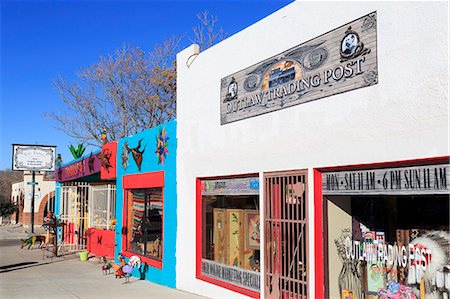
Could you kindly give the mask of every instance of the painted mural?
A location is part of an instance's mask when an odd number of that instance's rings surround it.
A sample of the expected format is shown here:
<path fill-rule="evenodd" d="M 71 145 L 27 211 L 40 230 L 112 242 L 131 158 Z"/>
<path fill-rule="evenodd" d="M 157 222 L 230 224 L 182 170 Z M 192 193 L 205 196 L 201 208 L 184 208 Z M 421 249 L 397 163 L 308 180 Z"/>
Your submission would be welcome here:
<path fill-rule="evenodd" d="M 74 180 L 86 176 L 96 173 L 100 172 L 101 166 L 101 162 L 97 155 L 100 152 L 94 152 L 96 153 L 91 152 L 89 156 L 85 156 L 68 164 L 62 165 L 56 169 L 56 174 L 55 174 L 57 182 L 62 182 Z"/>
<path fill-rule="evenodd" d="M 166 131 L 166 127 L 159 128 L 159 132 L 156 138 L 156 150 L 155 152 L 158 159 L 158 164 L 160 164 L 164 165 L 164 162 L 167 154 L 169 153 L 168 148 L 168 142 L 169 138 L 167 135 Z"/>

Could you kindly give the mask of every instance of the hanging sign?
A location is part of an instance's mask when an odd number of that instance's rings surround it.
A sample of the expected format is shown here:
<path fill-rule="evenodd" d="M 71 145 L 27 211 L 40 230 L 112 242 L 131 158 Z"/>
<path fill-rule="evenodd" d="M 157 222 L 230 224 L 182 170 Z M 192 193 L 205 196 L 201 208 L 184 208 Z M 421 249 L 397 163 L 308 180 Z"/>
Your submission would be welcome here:
<path fill-rule="evenodd" d="M 33 171 L 55 171 L 55 156 L 56 146 L 30 145 L 25 145 L 13 144 L 13 153 L 12 170 Z"/>
<path fill-rule="evenodd" d="M 397 168 L 381 169 L 351 171 L 329 172 L 322 174 L 322 189 L 324 195 L 333 195 L 370 194 L 450 194 L 450 164 L 441 164 L 437 165 Z"/>
<path fill-rule="evenodd" d="M 74 180 L 100 172 L 102 164 L 97 152 L 96 154 L 91 153 L 90 155 L 80 160 L 77 160 L 67 165 L 62 166 L 57 168 L 55 177 L 57 182 L 62 182 Z"/>
<path fill-rule="evenodd" d="M 378 80 L 377 57 L 377 15 L 375 11 L 358 19 L 248 68 L 226 77 L 221 80 L 220 104 L 221 125 L 247 118 L 293 106 L 355 89 L 377 84 Z"/>

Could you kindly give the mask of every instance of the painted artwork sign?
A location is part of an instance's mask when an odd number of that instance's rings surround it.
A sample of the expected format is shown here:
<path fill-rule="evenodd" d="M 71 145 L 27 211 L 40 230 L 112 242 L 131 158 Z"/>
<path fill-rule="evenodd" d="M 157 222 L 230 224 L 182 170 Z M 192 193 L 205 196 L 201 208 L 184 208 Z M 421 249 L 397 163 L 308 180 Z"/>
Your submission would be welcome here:
<path fill-rule="evenodd" d="M 101 170 L 101 162 L 97 155 L 92 153 L 88 156 L 81 160 L 76 161 L 70 164 L 57 168 L 55 172 L 56 182 L 62 182 L 74 180 L 86 176 L 91 175 L 95 173 L 99 173 Z"/>
<path fill-rule="evenodd" d="M 23 145 L 13 144 L 13 149 L 12 170 L 27 171 L 55 171 L 56 147 L 54 146 L 30 145 Z"/>
<path fill-rule="evenodd" d="M 255 177 L 249 178 L 236 178 L 230 179 L 208 180 L 203 180 L 201 184 L 202 184 L 202 195 L 259 195 L 259 178 Z"/>
<path fill-rule="evenodd" d="M 322 189 L 324 195 L 337 195 L 344 194 L 348 195 L 355 194 L 400 194 L 450 194 L 450 164 L 441 164 L 437 165 L 397 168 L 352 171 L 326 172 L 322 174 Z"/>
<path fill-rule="evenodd" d="M 252 211 L 246 210 L 244 213 L 244 223 L 245 235 L 246 247 L 250 249 L 260 250 L 260 218 L 259 211 Z"/>
<path fill-rule="evenodd" d="M 253 290 L 258 291 L 260 290 L 260 273 L 258 272 L 247 270 L 240 268 L 217 263 L 213 261 L 205 259 L 202 259 L 202 274 L 225 281 Z"/>
<path fill-rule="evenodd" d="M 377 53 L 377 15 L 375 11 L 369 14 L 349 23 L 248 68 L 226 77 L 221 80 L 220 106 L 221 120 L 222 125 L 243 119 L 267 113 L 352 90 L 373 85 L 378 83 Z"/>
<path fill-rule="evenodd" d="M 104 180 L 111 179 L 115 179 L 116 177 L 116 171 L 117 149 L 117 141 L 113 142 L 111 142 L 106 144 L 102 146 L 102 148 L 101 152 L 96 155 L 99 160 L 100 160 L 101 168 L 101 179 Z"/>

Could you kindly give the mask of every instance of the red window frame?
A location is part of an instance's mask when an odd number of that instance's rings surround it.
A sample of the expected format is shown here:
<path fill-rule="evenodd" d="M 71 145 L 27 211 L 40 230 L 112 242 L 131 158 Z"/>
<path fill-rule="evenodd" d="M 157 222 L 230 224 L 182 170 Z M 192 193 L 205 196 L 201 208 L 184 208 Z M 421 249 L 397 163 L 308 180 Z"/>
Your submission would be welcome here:
<path fill-rule="evenodd" d="M 252 298 L 260 298 L 260 292 L 250 290 L 218 279 L 212 278 L 202 274 L 202 250 L 203 246 L 202 239 L 203 222 L 202 224 L 203 217 L 202 186 L 202 180 L 225 179 L 247 177 L 256 177 L 259 179 L 259 173 L 252 173 L 250 174 L 246 174 L 234 175 L 215 177 L 208 177 L 196 178 L 196 278 L 203 281 L 213 284 L 238 293 L 248 296 Z"/>
<path fill-rule="evenodd" d="M 326 236 L 325 235 L 323 220 L 323 209 L 322 180 L 322 172 L 368 169 L 391 168 L 389 167 L 421 166 L 445 163 L 449 163 L 450 156 L 438 156 L 440 157 L 425 158 L 406 160 L 385 162 L 381 162 L 365 164 L 345 165 L 340 166 L 313 168 L 314 184 L 314 245 L 315 285 L 315 298 L 325 298 L 325 283 L 324 279 L 325 271 L 329 269 L 324 263 L 325 255 L 323 241 Z"/>
<path fill-rule="evenodd" d="M 158 172 L 154 172 L 148 173 L 127 175 L 123 176 L 123 184 L 122 184 L 124 193 L 123 198 L 123 219 L 122 224 L 125 232 L 128 230 L 128 196 L 129 192 L 133 189 L 152 188 L 162 188 L 162 203 L 163 207 L 162 224 L 162 232 L 163 236 L 162 257 L 164 252 L 164 181 L 164 171 L 160 171 Z M 122 252 L 124 256 L 129 258 L 134 255 L 138 255 L 142 261 L 151 266 L 162 270 L 163 260 L 160 261 L 131 252 L 127 250 L 127 233 L 122 234 Z"/>

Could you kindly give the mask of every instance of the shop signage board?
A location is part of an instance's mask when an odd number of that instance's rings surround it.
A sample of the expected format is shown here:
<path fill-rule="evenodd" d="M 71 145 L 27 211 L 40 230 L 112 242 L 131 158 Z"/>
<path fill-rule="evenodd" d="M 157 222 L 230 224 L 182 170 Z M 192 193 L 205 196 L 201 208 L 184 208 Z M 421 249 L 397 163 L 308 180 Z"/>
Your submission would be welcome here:
<path fill-rule="evenodd" d="M 414 195 L 427 194 L 450 194 L 450 164 L 441 164 L 437 165 L 421 166 L 396 168 L 351 171 L 328 172 L 322 173 L 322 189 L 324 195 L 362 195 L 366 194 L 371 195 L 396 194 L 403 195 L 416 194 Z"/>
<path fill-rule="evenodd" d="M 202 274 L 209 276 L 213 278 L 217 278 L 252 290 L 259 291 L 260 289 L 260 273 L 258 272 L 243 269 L 214 262 L 206 259 L 202 259 Z"/>
<path fill-rule="evenodd" d="M 92 152 L 89 156 L 77 161 L 67 165 L 65 165 L 56 169 L 56 181 L 59 182 L 69 181 L 93 174 L 101 172 L 101 162 L 97 154 L 92 154 Z"/>
<path fill-rule="evenodd" d="M 270 112 L 356 89 L 373 85 L 378 83 L 377 53 L 377 15 L 375 11 L 358 19 L 299 45 L 269 59 L 221 79 L 220 103 L 221 125 Z"/>
<path fill-rule="evenodd" d="M 56 146 L 33 145 L 29 145 L 13 144 L 13 149 L 12 170 L 25 171 L 55 171 L 55 158 Z"/>
<path fill-rule="evenodd" d="M 230 179 L 208 180 L 202 180 L 202 195 L 259 195 L 259 178 L 255 177 L 251 178 L 236 178 Z"/>

